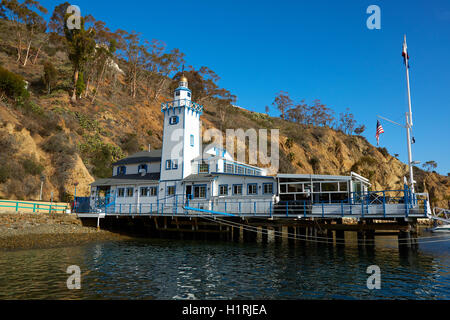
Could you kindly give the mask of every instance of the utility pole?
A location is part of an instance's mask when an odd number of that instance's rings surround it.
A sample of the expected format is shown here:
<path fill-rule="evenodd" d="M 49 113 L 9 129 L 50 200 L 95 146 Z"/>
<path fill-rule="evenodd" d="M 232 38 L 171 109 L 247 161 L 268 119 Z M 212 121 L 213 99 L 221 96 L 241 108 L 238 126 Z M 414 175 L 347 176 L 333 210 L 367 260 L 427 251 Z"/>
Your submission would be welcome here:
<path fill-rule="evenodd" d="M 45 180 L 45 175 L 42 174 L 40 177 L 41 184 L 40 189 L 39 201 L 42 201 L 43 185 L 43 184 Z"/>

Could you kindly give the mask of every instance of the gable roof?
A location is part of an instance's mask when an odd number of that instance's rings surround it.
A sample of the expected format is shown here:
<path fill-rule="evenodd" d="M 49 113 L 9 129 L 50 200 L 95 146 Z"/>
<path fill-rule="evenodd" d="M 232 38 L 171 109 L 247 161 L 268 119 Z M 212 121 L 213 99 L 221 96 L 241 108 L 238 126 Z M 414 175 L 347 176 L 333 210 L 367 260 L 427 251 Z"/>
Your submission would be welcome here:
<path fill-rule="evenodd" d="M 91 182 L 91 186 L 113 185 L 122 184 L 151 183 L 159 183 L 160 173 L 149 173 L 143 176 L 139 174 L 119 175 L 108 178 L 99 179 L 92 183 Z"/>
<path fill-rule="evenodd" d="M 112 164 L 113 165 L 133 164 L 151 162 L 160 162 L 161 160 L 161 150 L 153 150 L 151 151 L 144 151 L 138 152 L 118 161 Z"/>

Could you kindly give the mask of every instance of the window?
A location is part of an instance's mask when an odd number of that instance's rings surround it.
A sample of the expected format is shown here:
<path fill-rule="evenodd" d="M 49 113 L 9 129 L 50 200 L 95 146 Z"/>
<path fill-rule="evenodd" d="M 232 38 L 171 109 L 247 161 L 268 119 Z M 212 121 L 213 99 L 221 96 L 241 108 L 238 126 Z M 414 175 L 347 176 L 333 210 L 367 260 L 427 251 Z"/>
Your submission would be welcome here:
<path fill-rule="evenodd" d="M 196 185 L 198 186 L 194 186 L 193 189 L 194 198 L 206 198 L 206 185 Z"/>
<path fill-rule="evenodd" d="M 191 134 L 190 137 L 190 146 L 192 146 L 193 148 L 194 144 L 194 135 Z"/>
<path fill-rule="evenodd" d="M 135 188 L 130 187 L 132 188 L 127 188 L 127 197 L 133 197 L 134 189 Z"/>
<path fill-rule="evenodd" d="M 170 125 L 174 125 L 178 123 L 179 121 L 179 117 L 177 116 L 173 116 L 169 118 L 169 123 Z"/>
<path fill-rule="evenodd" d="M 228 185 L 219 185 L 219 195 L 228 195 Z"/>
<path fill-rule="evenodd" d="M 208 173 L 209 171 L 209 165 L 207 163 L 203 162 L 199 164 L 199 173 Z"/>
<path fill-rule="evenodd" d="M 242 195 L 242 184 L 238 184 L 240 185 L 233 185 L 233 194 L 236 195 Z"/>
<path fill-rule="evenodd" d="M 187 94 L 188 97 L 191 97 L 191 93 L 189 91 Z"/>
<path fill-rule="evenodd" d="M 149 196 L 148 195 L 149 188 L 147 187 L 141 187 L 140 190 L 140 196 L 143 197 Z"/>
<path fill-rule="evenodd" d="M 171 160 L 166 160 L 166 162 L 165 169 L 167 170 L 171 170 L 172 164 Z"/>
<path fill-rule="evenodd" d="M 176 189 L 176 187 L 174 186 L 168 186 L 167 189 L 167 195 L 175 195 Z"/>
<path fill-rule="evenodd" d="M 147 164 L 140 164 L 138 167 L 138 173 L 141 169 L 145 169 L 143 170 L 148 171 L 148 167 Z"/>
<path fill-rule="evenodd" d="M 263 186 L 263 193 L 266 194 L 273 194 L 273 184 L 271 183 L 264 183 Z"/>
<path fill-rule="evenodd" d="M 172 160 L 172 169 L 174 170 L 178 169 L 178 160 Z"/>
<path fill-rule="evenodd" d="M 232 164 L 230 164 L 226 163 L 225 168 L 225 172 L 228 173 L 234 173 L 234 169 Z"/>
<path fill-rule="evenodd" d="M 126 174 L 126 166 L 121 166 L 117 168 L 117 173 L 118 175 L 125 174 Z"/>
<path fill-rule="evenodd" d="M 118 191 L 118 197 L 124 197 L 125 189 L 123 188 L 119 188 Z"/>
<path fill-rule="evenodd" d="M 149 196 L 156 196 L 157 194 L 157 187 L 149 187 Z"/>
<path fill-rule="evenodd" d="M 244 172 L 244 168 L 240 166 L 238 166 L 237 169 L 237 173 L 239 174 L 243 174 Z"/>
<path fill-rule="evenodd" d="M 247 194 L 249 195 L 253 195 L 257 194 L 257 184 L 248 184 L 247 187 Z"/>
<path fill-rule="evenodd" d="M 180 96 L 180 91 L 176 91 L 176 96 Z"/>

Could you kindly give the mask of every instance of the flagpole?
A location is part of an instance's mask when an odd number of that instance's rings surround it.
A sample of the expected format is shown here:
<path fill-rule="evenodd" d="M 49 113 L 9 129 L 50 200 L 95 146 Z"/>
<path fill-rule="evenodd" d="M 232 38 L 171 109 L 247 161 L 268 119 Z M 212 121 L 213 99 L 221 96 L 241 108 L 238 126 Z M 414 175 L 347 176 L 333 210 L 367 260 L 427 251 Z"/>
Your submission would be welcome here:
<path fill-rule="evenodd" d="M 409 116 L 409 122 L 411 128 L 413 125 L 412 115 L 411 98 L 410 89 L 409 70 L 409 57 L 407 56 L 405 60 L 406 61 L 405 65 L 406 69 L 407 90 L 408 96 Z M 404 37 L 405 45 L 406 43 L 406 34 Z"/>
<path fill-rule="evenodd" d="M 411 98 L 410 90 L 409 71 L 409 57 L 407 52 L 406 35 L 404 35 L 404 51 L 406 48 L 405 56 L 406 80 L 407 84 L 408 104 L 409 109 L 409 113 L 410 114 L 406 113 L 406 122 L 407 138 L 408 158 L 409 170 L 411 190 L 414 194 L 414 180 L 413 176 L 412 157 L 411 139 L 410 135 L 410 131 L 413 125 L 412 115 Z"/>
<path fill-rule="evenodd" d="M 412 150 L 411 146 L 410 127 L 411 129 L 409 122 L 408 117 L 409 119 L 408 113 L 405 113 L 406 119 L 407 142 L 408 152 L 408 157 L 409 171 L 410 179 L 411 191 L 414 195 L 415 190 L 414 189 L 413 168 L 412 163 Z"/>

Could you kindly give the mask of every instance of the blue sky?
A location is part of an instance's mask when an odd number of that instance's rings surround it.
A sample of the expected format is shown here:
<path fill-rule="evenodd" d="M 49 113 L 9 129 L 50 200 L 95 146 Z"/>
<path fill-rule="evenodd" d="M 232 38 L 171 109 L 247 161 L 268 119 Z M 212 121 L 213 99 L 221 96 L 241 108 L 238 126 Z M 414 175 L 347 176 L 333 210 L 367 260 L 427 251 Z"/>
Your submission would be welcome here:
<path fill-rule="evenodd" d="M 416 142 L 413 146 L 413 159 L 423 162 L 434 159 L 438 164 L 437 172 L 445 175 L 450 171 L 449 140 L 450 97 L 450 0 L 416 1 L 364 1 L 360 0 L 332 1 L 319 0 L 311 1 L 264 1 L 240 0 L 215 1 L 207 0 L 135 1 L 91 1 L 80 0 L 75 3 L 81 8 L 82 15 L 91 14 L 98 19 L 105 21 L 110 28 L 141 32 L 145 38 L 162 40 L 171 48 L 178 48 L 186 54 L 187 64 L 195 67 L 208 66 L 222 78 L 218 84 L 238 96 L 238 105 L 256 111 L 264 112 L 265 105 L 271 106 L 271 116 L 280 114 L 271 105 L 276 93 L 282 90 L 289 92 L 294 101 L 304 99 L 308 102 L 319 99 L 338 113 L 350 108 L 359 124 L 365 124 L 367 128 L 364 134 L 372 144 L 376 144 L 375 129 L 378 114 L 404 124 L 407 101 L 405 71 L 401 55 L 403 36 L 406 32 L 410 59 L 410 72 L 414 125 L 413 132 Z M 407 161 L 406 135 L 404 129 L 381 120 L 385 132 L 380 139 L 380 146 L 387 148 L 391 154 L 398 153 L 403 162 Z M 370 30 L 366 27 L 367 7 L 374 4 L 381 8 L 381 30 Z M 51 12 L 58 1 L 41 1 Z"/>

